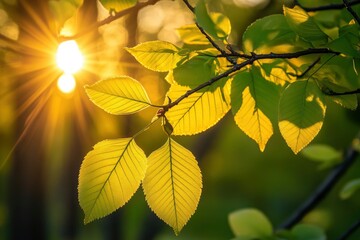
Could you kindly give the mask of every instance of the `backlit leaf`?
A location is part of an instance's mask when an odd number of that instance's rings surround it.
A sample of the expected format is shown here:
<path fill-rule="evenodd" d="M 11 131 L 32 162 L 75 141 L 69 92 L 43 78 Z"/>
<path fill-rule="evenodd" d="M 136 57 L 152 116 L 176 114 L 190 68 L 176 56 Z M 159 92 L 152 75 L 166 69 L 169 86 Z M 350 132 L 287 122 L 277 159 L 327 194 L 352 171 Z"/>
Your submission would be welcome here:
<path fill-rule="evenodd" d="M 326 109 L 323 94 L 313 81 L 307 80 L 309 81 L 298 81 L 291 84 L 286 88 L 280 100 L 279 113 L 279 125 L 280 131 L 286 142 L 293 152 L 297 153 L 311 142 L 321 129 L 324 120 Z"/>
<path fill-rule="evenodd" d="M 291 231 L 292 235 L 298 240 L 325 240 L 327 239 L 325 234 L 323 230 L 320 228 L 316 226 L 307 224 L 298 224 L 300 225 L 296 225 Z"/>
<path fill-rule="evenodd" d="M 284 7 L 284 14 L 291 28 L 303 39 L 315 45 L 323 44 L 327 42 L 328 37 L 319 27 L 311 16 L 301 8 L 299 6 L 295 6 L 293 9 Z"/>
<path fill-rule="evenodd" d="M 180 37 L 180 38 L 185 44 L 192 45 L 208 45 L 210 44 L 208 40 L 206 38 L 200 31 L 195 24 L 189 24 L 191 25 L 186 25 L 181 27 L 177 29 L 177 32 Z"/>
<path fill-rule="evenodd" d="M 304 148 L 300 153 L 311 160 L 321 163 L 320 167 L 318 168 L 322 169 L 329 168 L 339 163 L 340 163 L 342 154 L 340 151 L 338 151 L 330 146 L 323 144 L 311 144 Z"/>
<path fill-rule="evenodd" d="M 197 4 L 195 10 L 195 14 L 197 23 L 209 34 L 213 37 L 219 39 L 223 40 L 227 38 L 231 31 L 231 26 L 230 21 L 227 17 L 220 13 L 212 12 L 208 12 L 205 1 L 204 0 L 200 0 Z"/>
<path fill-rule="evenodd" d="M 49 4 L 49 9 L 57 24 L 60 29 L 64 24 L 64 23 L 74 15 L 83 2 L 83 0 L 51 0 L 47 3 Z"/>
<path fill-rule="evenodd" d="M 92 102 L 99 107 L 105 110 L 106 112 L 117 115 L 130 114 L 137 112 L 144 109 L 150 105 L 151 103 L 143 86 L 137 81 L 127 76 L 123 76 L 121 77 L 113 78 L 100 81 L 90 86 L 85 86 L 86 92 Z"/>
<path fill-rule="evenodd" d="M 340 197 L 343 199 L 347 199 L 351 197 L 356 191 L 360 189 L 360 179 L 356 179 L 347 183 L 342 189 L 340 193 Z"/>
<path fill-rule="evenodd" d="M 148 169 L 143 183 L 143 187 L 148 204 L 157 216 L 173 228 L 176 234 L 178 234 L 194 213 L 197 207 L 200 198 L 202 187 L 202 176 L 196 160 L 191 152 L 170 138 L 162 147 L 155 151 L 149 156 L 148 163 Z"/>
<path fill-rule="evenodd" d="M 185 57 L 178 54 L 179 48 L 172 44 L 167 42 L 161 41 L 151 41 L 149 42 L 142 43 L 132 48 L 126 48 L 127 51 L 135 57 L 137 61 L 141 63 L 145 67 L 154 71 L 165 72 L 175 68 L 177 63 Z"/>
<path fill-rule="evenodd" d="M 114 11 L 119 12 L 123 10 L 131 7 L 136 5 L 137 1 L 138 0 L 100 0 L 101 4 L 108 10 L 110 11 Z"/>
<path fill-rule="evenodd" d="M 287 22 L 284 15 L 278 14 L 274 14 L 257 20 L 248 27 L 244 33 L 242 39 L 243 46 L 244 52 L 249 53 L 253 52 L 258 53 L 279 52 L 289 52 L 294 50 L 294 44 L 296 35 Z"/>
<path fill-rule="evenodd" d="M 229 215 L 229 223 L 232 230 L 236 237 L 251 237 L 248 239 L 264 239 L 273 235 L 273 227 L 268 219 L 263 213 L 256 209 L 251 209 L 246 209 L 240 210 L 233 212 Z"/>
<path fill-rule="evenodd" d="M 184 86 L 195 87 L 202 83 L 206 82 L 215 76 L 215 72 L 216 64 L 214 58 L 205 56 L 197 56 L 184 63 L 179 66 L 173 70 L 173 80 L 180 85 Z"/>
<path fill-rule="evenodd" d="M 145 175 L 147 160 L 145 155 L 141 148 L 137 146 L 133 138 L 123 138 L 125 139 L 104 140 L 95 145 L 93 150 L 87 154 L 81 166 L 79 177 L 79 201 L 81 206 L 85 213 L 85 223 L 91 222 L 92 220 L 106 216 L 122 206 L 131 198 L 138 188 Z"/>
<path fill-rule="evenodd" d="M 214 84 L 213 85 L 193 94 L 192 94 L 183 100 L 177 105 L 171 108 L 166 112 L 166 116 L 169 122 L 174 128 L 173 135 L 193 135 L 205 131 L 217 123 L 229 111 L 230 107 L 223 90 L 221 86 Z M 186 93 L 191 88 L 177 85 L 172 85 L 166 95 L 171 99 L 176 99 Z"/>
<path fill-rule="evenodd" d="M 254 68 L 250 71 L 244 71 L 236 75 L 232 82 L 231 93 L 231 100 L 232 110 L 235 121 L 239 128 L 251 138 L 257 142 L 261 151 L 264 151 L 266 144 L 273 133 L 273 127 L 272 123 L 275 119 L 278 102 L 278 90 L 274 84 L 264 79 L 257 68 Z"/>

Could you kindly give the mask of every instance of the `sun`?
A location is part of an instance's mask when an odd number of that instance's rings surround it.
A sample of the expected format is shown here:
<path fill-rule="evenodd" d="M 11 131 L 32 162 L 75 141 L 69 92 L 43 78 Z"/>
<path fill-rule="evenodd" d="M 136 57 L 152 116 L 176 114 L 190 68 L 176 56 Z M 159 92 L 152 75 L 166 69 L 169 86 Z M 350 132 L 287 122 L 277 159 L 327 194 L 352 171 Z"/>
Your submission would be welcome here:
<path fill-rule="evenodd" d="M 65 41 L 59 44 L 56 55 L 56 60 L 58 67 L 66 73 L 71 74 L 73 74 L 80 70 L 83 66 L 84 62 L 84 58 L 75 40 L 68 40 L 70 41 Z"/>
<path fill-rule="evenodd" d="M 57 85 L 60 91 L 67 94 L 73 92 L 76 86 L 76 82 L 73 74 L 79 71 L 83 66 L 84 62 L 84 58 L 75 40 L 68 40 L 70 41 L 65 41 L 59 44 L 56 54 L 56 60 L 57 66 L 65 73 L 60 76 L 58 80 Z"/>

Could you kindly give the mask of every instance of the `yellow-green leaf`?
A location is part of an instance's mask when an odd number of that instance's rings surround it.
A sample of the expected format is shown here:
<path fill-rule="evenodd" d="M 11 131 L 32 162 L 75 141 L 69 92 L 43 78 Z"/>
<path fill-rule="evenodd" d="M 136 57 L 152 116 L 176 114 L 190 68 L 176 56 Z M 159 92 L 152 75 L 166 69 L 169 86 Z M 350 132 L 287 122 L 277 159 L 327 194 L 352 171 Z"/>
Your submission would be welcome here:
<path fill-rule="evenodd" d="M 191 152 L 170 138 L 162 147 L 155 151 L 149 156 L 147 172 L 143 182 L 143 187 L 148 204 L 157 216 L 173 228 L 177 235 L 196 210 L 200 197 L 202 189 L 202 178 L 200 169 L 195 158 Z"/>
<path fill-rule="evenodd" d="M 261 151 L 263 152 L 268 141 L 273 134 L 273 128 L 272 121 L 274 121 L 276 116 L 278 100 L 278 91 L 276 85 L 264 79 L 261 75 L 258 69 L 253 67 L 250 71 L 244 71 L 237 74 L 232 82 L 231 93 L 231 103 L 235 121 L 239 128 L 251 138 L 257 142 Z"/>
<path fill-rule="evenodd" d="M 177 32 L 182 41 L 186 44 L 191 45 L 210 45 L 209 41 L 206 38 L 200 31 L 195 24 L 189 24 L 191 25 L 186 25 L 181 27 L 177 29 Z"/>
<path fill-rule="evenodd" d="M 101 4 L 108 10 L 110 11 L 114 11 L 119 12 L 123 10 L 131 7 L 136 5 L 137 1 L 138 0 L 100 0 Z"/>
<path fill-rule="evenodd" d="M 166 112 L 166 116 L 169 122 L 174 128 L 173 135 L 193 135 L 205 131 L 214 125 L 222 118 L 223 118 L 230 108 L 230 104 L 226 101 L 226 97 L 222 88 L 218 86 L 213 85 L 193 94 L 192 94 L 183 100 L 177 105 L 171 108 Z M 187 92 L 191 88 L 177 85 L 172 85 L 167 94 L 170 99 L 175 100 Z"/>
<path fill-rule="evenodd" d="M 109 113 L 118 115 L 131 114 L 147 108 L 151 103 L 143 86 L 137 81 L 127 76 L 121 76 L 123 77 L 112 78 L 100 81 L 90 86 L 85 86 L 86 92 L 92 102 L 96 105 L 104 110 Z"/>
<path fill-rule="evenodd" d="M 81 166 L 79 177 L 79 201 L 81 206 L 85 213 L 85 224 L 95 219 L 103 217 L 111 213 L 121 207 L 131 198 L 138 188 L 145 175 L 147 160 L 145 155 L 141 148 L 137 146 L 133 138 L 123 138 L 125 139 L 104 140 L 95 145 L 93 150 L 87 154 Z"/>
<path fill-rule="evenodd" d="M 229 19 L 224 15 L 220 13 L 214 12 L 209 12 L 207 8 L 206 4 L 204 0 L 200 0 L 197 4 L 195 10 L 195 12 L 196 20 L 201 27 L 209 34 L 213 37 L 219 39 L 223 40 L 227 38 L 229 35 L 231 31 L 231 24 Z"/>
<path fill-rule="evenodd" d="M 66 21 L 72 17 L 76 12 L 78 8 L 82 5 L 83 1 L 83 0 L 51 0 L 47 3 L 49 4 L 49 9 L 54 19 L 58 26 L 58 27 L 62 27 Z"/>
<path fill-rule="evenodd" d="M 291 84 L 284 91 L 281 99 L 279 109 L 279 125 L 280 131 L 285 140 L 294 153 L 297 153 L 311 142 L 321 129 L 325 117 L 326 107 L 323 94 L 313 81 L 308 80 L 306 81 L 298 81 Z"/>
<path fill-rule="evenodd" d="M 171 70 L 176 67 L 177 63 L 185 57 L 178 54 L 179 48 L 172 44 L 168 42 L 160 41 L 150 41 L 148 42 L 142 43 L 132 48 L 126 48 L 127 51 L 134 56 L 137 61 L 147 68 L 154 71 L 165 72 Z"/>
<path fill-rule="evenodd" d="M 315 45 L 323 44 L 327 42 L 328 37 L 320 28 L 315 21 L 308 13 L 298 6 L 295 6 L 293 9 L 284 7 L 284 14 L 290 26 L 300 37 L 309 42 Z"/>

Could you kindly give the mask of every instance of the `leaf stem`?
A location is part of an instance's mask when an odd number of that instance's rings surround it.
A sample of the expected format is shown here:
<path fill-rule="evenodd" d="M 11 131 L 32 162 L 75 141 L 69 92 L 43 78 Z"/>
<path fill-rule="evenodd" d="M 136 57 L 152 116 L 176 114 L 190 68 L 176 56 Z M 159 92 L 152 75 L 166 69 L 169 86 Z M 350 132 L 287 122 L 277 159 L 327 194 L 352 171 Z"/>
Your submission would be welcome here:
<path fill-rule="evenodd" d="M 69 36 L 60 36 L 59 39 L 61 41 L 71 40 L 79 38 L 83 36 L 104 25 L 106 25 L 130 13 L 138 9 L 144 8 L 144 7 L 155 3 L 160 0 L 149 0 L 146 2 L 140 2 L 138 3 L 134 6 L 121 11 L 114 14 L 104 19 L 93 24 L 88 27 L 81 30 L 77 33 L 75 35 Z"/>
<path fill-rule="evenodd" d="M 158 117 L 154 119 L 147 125 L 142 129 L 135 134 L 133 135 L 132 139 L 134 139 L 138 136 L 145 132 L 146 131 L 155 123 L 161 118 Z"/>
<path fill-rule="evenodd" d="M 355 161 L 358 156 L 359 156 L 359 152 L 351 146 L 346 152 L 343 158 L 343 162 L 333 169 L 324 180 L 307 200 L 284 222 L 279 226 L 279 229 L 289 229 L 291 228 L 303 219 L 303 217 L 317 206 L 330 192 L 336 184 L 346 172 Z M 360 136 L 357 136 L 358 139 Z"/>

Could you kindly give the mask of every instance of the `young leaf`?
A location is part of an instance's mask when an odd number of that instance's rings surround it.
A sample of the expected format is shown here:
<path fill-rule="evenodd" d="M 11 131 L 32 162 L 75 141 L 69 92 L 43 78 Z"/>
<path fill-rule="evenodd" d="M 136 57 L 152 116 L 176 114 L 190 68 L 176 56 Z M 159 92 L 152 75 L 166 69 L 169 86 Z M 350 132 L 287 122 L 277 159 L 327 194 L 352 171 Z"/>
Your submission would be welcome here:
<path fill-rule="evenodd" d="M 253 67 L 250 71 L 245 71 L 238 73 L 232 81 L 231 94 L 231 105 L 235 121 L 239 128 L 251 138 L 257 142 L 261 151 L 264 151 L 266 145 L 273 132 L 273 128 L 272 121 L 275 121 L 275 115 L 277 111 L 278 99 L 279 94 L 276 85 L 264 79 L 258 69 Z"/>
<path fill-rule="evenodd" d="M 126 138 L 122 139 L 106 140 L 97 143 L 94 147 L 94 149 L 87 154 L 81 166 L 79 177 L 79 201 L 81 206 L 85 213 L 85 223 L 91 222 L 92 220 L 106 216 L 124 205 L 132 196 L 138 188 L 145 175 L 147 160 L 145 155 L 141 148 L 137 146 L 133 138 Z"/>
<path fill-rule="evenodd" d="M 167 142 L 162 147 L 155 151 L 149 156 L 148 163 L 148 169 L 143 183 L 143 187 L 148 204 L 157 216 L 173 228 L 177 235 L 196 210 L 200 198 L 202 187 L 202 176 L 196 160 L 192 153 L 169 137 Z"/>
<path fill-rule="evenodd" d="M 49 9 L 51 13 L 59 27 L 62 27 L 66 21 L 72 17 L 80 6 L 83 4 L 83 0 L 60 0 L 54 1 L 56 0 L 51 0 L 47 3 L 49 4 Z"/>
<path fill-rule="evenodd" d="M 341 152 L 336 150 L 330 146 L 322 144 L 311 144 L 303 149 L 300 153 L 311 160 L 321 163 L 320 168 L 321 169 L 323 169 L 331 167 L 339 163 L 341 160 L 342 153 Z"/>
<path fill-rule="evenodd" d="M 206 4 L 204 0 L 200 0 L 197 4 L 195 10 L 195 14 L 197 23 L 209 34 L 213 37 L 217 39 L 224 40 L 227 38 L 231 31 L 231 26 L 230 21 L 227 17 L 220 13 L 209 13 L 207 9 Z"/>
<path fill-rule="evenodd" d="M 177 105 L 171 108 L 166 112 L 166 116 L 169 122 L 174 128 L 173 135 L 193 135 L 205 131 L 217 123 L 229 111 L 230 107 L 229 103 L 226 100 L 222 87 L 215 84 L 191 95 L 186 98 Z M 186 93 L 191 88 L 177 85 L 172 85 L 166 95 L 171 99 L 176 99 Z"/>
<path fill-rule="evenodd" d="M 132 48 L 125 48 L 129 53 L 135 57 L 135 59 L 145 67 L 153 71 L 166 72 L 175 68 L 177 63 L 185 57 L 178 54 L 179 48 L 172 44 L 167 42 L 161 41 L 150 41 L 148 42 L 142 43 Z"/>
<path fill-rule="evenodd" d="M 182 86 L 195 87 L 202 83 L 207 81 L 215 76 L 215 70 L 216 66 L 215 59 L 211 57 L 203 56 L 197 56 L 184 63 L 179 66 L 173 70 L 173 80 Z"/>
<path fill-rule="evenodd" d="M 320 228 L 316 226 L 307 224 L 298 224 L 300 225 L 296 225 L 291 231 L 292 235 L 298 240 L 326 240 L 326 236 L 323 230 Z"/>
<path fill-rule="evenodd" d="M 360 179 L 356 179 L 347 183 L 342 189 L 340 193 L 340 197 L 343 199 L 347 199 L 351 197 L 356 191 L 360 189 Z"/>
<path fill-rule="evenodd" d="M 263 239 L 272 236 L 273 232 L 273 228 L 272 225 L 268 219 L 263 213 L 256 209 L 245 209 L 236 211 L 229 214 L 229 223 L 232 230 L 236 237 L 250 237 L 250 239 Z"/>
<path fill-rule="evenodd" d="M 181 27 L 177 29 L 177 32 L 180 38 L 183 42 L 184 43 L 190 45 L 210 45 L 209 41 L 206 38 L 200 31 L 196 25 L 194 24 L 189 24 L 191 25 L 186 25 Z"/>
<path fill-rule="evenodd" d="M 90 99 L 93 103 L 107 112 L 113 114 L 118 115 L 131 114 L 147 108 L 151 103 L 144 88 L 139 82 L 134 79 L 127 76 L 123 76 L 121 77 L 113 78 L 99 81 L 94 84 L 90 86 L 85 86 L 86 92 Z"/>
<path fill-rule="evenodd" d="M 291 84 L 286 88 L 280 100 L 279 113 L 279 125 L 280 131 L 288 146 L 292 149 L 294 153 L 297 153 L 311 142 L 321 129 L 324 120 L 326 109 L 323 94 L 314 82 L 309 80 L 305 81 L 298 81 Z"/>
<path fill-rule="evenodd" d="M 131 7 L 136 5 L 137 1 L 138 0 L 100 0 L 101 4 L 108 10 L 110 11 L 114 11 L 119 12 L 123 10 Z"/>
<path fill-rule="evenodd" d="M 284 15 L 278 14 L 274 14 L 257 20 L 248 27 L 244 33 L 242 39 L 243 48 L 245 53 L 249 53 L 253 52 L 257 53 L 280 52 L 289 52 L 293 50 L 295 41 L 296 35 L 287 22 Z"/>
<path fill-rule="evenodd" d="M 284 14 L 288 22 L 290 27 L 303 39 L 315 45 L 319 45 L 322 44 L 327 43 L 328 36 L 322 31 L 311 16 L 301 8 L 299 6 L 295 6 L 293 9 L 284 7 Z"/>

